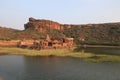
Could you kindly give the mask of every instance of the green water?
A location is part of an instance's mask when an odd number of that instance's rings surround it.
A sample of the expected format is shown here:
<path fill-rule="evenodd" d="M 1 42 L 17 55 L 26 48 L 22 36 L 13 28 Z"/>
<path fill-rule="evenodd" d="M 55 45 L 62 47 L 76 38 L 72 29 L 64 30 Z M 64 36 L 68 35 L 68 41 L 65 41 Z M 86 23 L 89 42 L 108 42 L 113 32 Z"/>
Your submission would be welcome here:
<path fill-rule="evenodd" d="M 84 47 L 80 48 L 79 47 L 78 51 L 91 53 L 100 54 L 109 54 L 116 55 L 120 55 L 120 48 L 110 47 L 89 47 L 83 48 Z"/>
<path fill-rule="evenodd" d="M 0 77 L 1 77 L 5 80 L 120 80 L 120 63 L 112 63 L 108 62 L 104 63 L 95 63 L 82 61 L 81 59 L 77 58 L 72 58 L 66 57 L 62 58 L 58 57 L 29 57 L 13 55 L 4 55 L 0 56 Z"/>

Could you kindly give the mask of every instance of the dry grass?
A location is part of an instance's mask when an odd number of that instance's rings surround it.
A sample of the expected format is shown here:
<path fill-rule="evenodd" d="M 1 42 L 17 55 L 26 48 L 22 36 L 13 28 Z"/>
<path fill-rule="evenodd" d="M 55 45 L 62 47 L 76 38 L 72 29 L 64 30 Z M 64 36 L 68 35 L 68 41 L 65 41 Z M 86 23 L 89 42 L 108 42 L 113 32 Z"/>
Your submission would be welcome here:
<path fill-rule="evenodd" d="M 98 54 L 89 53 L 75 52 L 71 51 L 73 50 L 63 49 L 58 49 L 54 50 L 56 49 L 43 50 L 37 51 L 39 50 L 30 50 L 26 49 L 14 48 L 0 48 L 0 54 L 7 54 L 18 55 L 33 56 L 52 56 L 67 57 L 75 57 L 80 58 L 87 61 L 94 62 L 120 62 L 120 56 L 116 55 L 112 55 Z"/>

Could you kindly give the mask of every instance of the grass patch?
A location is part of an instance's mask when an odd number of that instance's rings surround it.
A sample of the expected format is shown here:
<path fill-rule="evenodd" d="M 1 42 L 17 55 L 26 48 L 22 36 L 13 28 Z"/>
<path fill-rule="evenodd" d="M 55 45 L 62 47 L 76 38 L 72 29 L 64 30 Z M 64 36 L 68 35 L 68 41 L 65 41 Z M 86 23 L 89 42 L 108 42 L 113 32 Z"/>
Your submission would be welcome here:
<path fill-rule="evenodd" d="M 51 56 L 66 57 L 75 57 L 80 58 L 87 61 L 94 62 L 120 62 L 120 56 L 118 55 L 114 55 L 100 54 L 89 53 L 75 52 L 71 51 L 73 50 L 63 49 L 58 49 L 54 50 L 56 49 L 43 50 L 37 51 L 39 50 L 30 50 L 26 49 L 14 48 L 0 48 L 0 53 L 1 55 L 6 54 L 18 55 L 33 56 L 49 56 L 53 57 Z"/>

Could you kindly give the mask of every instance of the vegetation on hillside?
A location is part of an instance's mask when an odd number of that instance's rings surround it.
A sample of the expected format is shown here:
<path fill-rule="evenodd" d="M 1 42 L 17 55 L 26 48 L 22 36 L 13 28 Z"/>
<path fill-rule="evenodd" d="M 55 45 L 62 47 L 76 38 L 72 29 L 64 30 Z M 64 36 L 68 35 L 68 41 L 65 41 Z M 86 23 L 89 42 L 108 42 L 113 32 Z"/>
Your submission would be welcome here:
<path fill-rule="evenodd" d="M 88 44 L 97 45 L 95 44 L 100 45 L 106 45 L 119 46 L 120 44 L 120 23 L 108 23 L 106 24 L 97 24 L 81 25 L 73 25 L 72 28 L 68 28 L 63 30 L 52 30 L 46 29 L 47 31 L 43 33 L 40 33 L 39 30 L 35 30 L 34 28 L 29 28 L 25 30 L 17 30 L 9 28 L 6 28 L 0 27 L 0 40 L 5 40 L 22 39 L 44 39 L 47 33 L 48 35 L 49 33 L 49 36 L 56 39 L 56 38 L 65 37 L 71 37 L 75 39 L 76 44 Z M 80 41 L 81 36 L 82 37 L 84 38 L 84 41 Z"/>
<path fill-rule="evenodd" d="M 81 43 L 96 45 L 96 44 L 103 45 L 120 45 L 120 24 L 114 24 L 116 23 L 112 24 L 113 23 L 109 24 L 99 24 L 85 25 L 80 25 L 72 26 L 75 28 L 71 28 L 64 31 L 64 34 L 70 37 L 76 38 L 75 39 L 76 43 Z M 79 39 L 80 37 L 84 37 L 85 41 L 83 42 L 80 41 Z"/>
<path fill-rule="evenodd" d="M 19 40 L 26 39 L 40 39 L 44 38 L 45 35 L 41 33 L 36 30 L 32 29 L 22 30 L 17 30 L 9 28 L 6 28 L 0 27 L 0 40 L 16 40 L 21 39 Z"/>
<path fill-rule="evenodd" d="M 21 30 L 16 30 L 11 28 L 1 27 L 0 28 L 0 40 L 8 40 L 15 39 L 17 35 L 20 31 Z"/>

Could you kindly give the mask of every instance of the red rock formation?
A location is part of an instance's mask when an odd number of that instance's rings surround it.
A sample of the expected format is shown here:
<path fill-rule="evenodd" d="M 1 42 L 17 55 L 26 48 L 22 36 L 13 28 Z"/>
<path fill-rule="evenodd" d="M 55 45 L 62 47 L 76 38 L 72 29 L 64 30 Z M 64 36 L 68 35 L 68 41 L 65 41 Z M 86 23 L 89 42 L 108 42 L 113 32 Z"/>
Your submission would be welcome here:
<path fill-rule="evenodd" d="M 37 20 L 33 18 L 29 18 L 29 22 L 28 23 L 24 25 L 25 29 L 25 30 L 29 28 L 36 29 L 40 31 L 42 33 L 48 30 L 55 30 L 53 29 L 60 30 L 64 30 L 66 28 L 71 28 L 71 25 L 63 25 L 57 22 L 51 21 L 50 20 L 38 19 Z"/>

